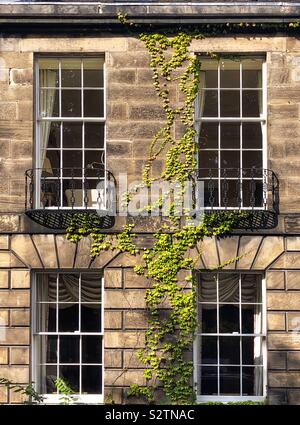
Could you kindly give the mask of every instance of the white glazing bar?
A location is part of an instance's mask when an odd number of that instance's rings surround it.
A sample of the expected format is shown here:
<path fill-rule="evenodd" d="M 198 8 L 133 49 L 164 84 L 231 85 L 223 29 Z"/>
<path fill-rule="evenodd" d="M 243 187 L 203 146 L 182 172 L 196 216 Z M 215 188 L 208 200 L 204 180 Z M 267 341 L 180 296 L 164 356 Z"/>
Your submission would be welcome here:
<path fill-rule="evenodd" d="M 81 133 L 82 141 L 81 145 L 82 157 L 82 172 L 83 176 L 82 193 L 82 207 L 84 207 L 85 189 L 85 138 L 84 140 L 85 134 L 85 127 L 84 121 L 82 121 L 82 135 Z M 83 90 L 84 80 L 83 61 L 81 58 L 81 112 L 82 120 L 84 116 L 84 88 Z"/>
<path fill-rule="evenodd" d="M 243 207 L 243 183 L 242 179 L 243 175 L 243 167 L 242 152 L 243 154 L 242 147 L 243 147 L 242 140 L 242 123 L 240 123 L 240 163 L 239 180 L 239 184 L 238 188 L 239 192 L 239 198 L 240 204 L 239 206 Z M 240 87 L 240 117 L 243 117 L 242 98 L 242 89 L 243 85 L 242 72 L 243 68 L 242 67 L 242 62 L 241 60 L 239 65 Z"/>
<path fill-rule="evenodd" d="M 56 295 L 56 331 L 59 332 L 59 311 L 58 304 L 59 298 L 58 300 L 59 294 L 59 281 L 60 275 L 61 274 L 57 273 L 56 280 L 56 286 L 57 290 Z M 59 372 L 60 354 L 60 337 L 58 332 L 57 339 L 57 360 L 56 358 L 57 364 L 57 378 L 59 378 Z M 57 395 L 59 392 L 58 387 L 56 390 Z"/>
<path fill-rule="evenodd" d="M 241 337 L 242 331 L 242 312 L 241 297 L 242 291 L 241 276 L 241 272 L 239 275 L 239 334 L 240 332 L 239 340 L 240 344 L 239 349 L 240 347 L 240 396 L 242 396 L 242 371 L 243 373 L 242 366 L 242 362 L 243 364 L 242 357 L 242 335 Z"/>
<path fill-rule="evenodd" d="M 218 397 L 220 394 L 220 343 L 219 332 L 220 334 L 219 325 L 219 274 L 216 274 L 216 282 L 217 302 L 217 366 L 217 391 Z"/>
<path fill-rule="evenodd" d="M 217 190 L 218 198 L 218 206 L 222 208 L 221 199 L 221 125 L 219 121 L 218 124 L 218 186 Z M 220 103 L 220 59 L 218 62 L 217 78 L 218 82 L 218 91 L 217 89 L 218 97 L 217 101 L 218 105 L 218 118 L 220 119 L 221 112 Z"/>
<path fill-rule="evenodd" d="M 79 277 L 79 317 L 78 330 L 80 334 L 79 341 L 79 392 L 81 395 L 82 391 L 82 343 L 81 324 L 81 276 L 82 276 L 80 272 Z"/>

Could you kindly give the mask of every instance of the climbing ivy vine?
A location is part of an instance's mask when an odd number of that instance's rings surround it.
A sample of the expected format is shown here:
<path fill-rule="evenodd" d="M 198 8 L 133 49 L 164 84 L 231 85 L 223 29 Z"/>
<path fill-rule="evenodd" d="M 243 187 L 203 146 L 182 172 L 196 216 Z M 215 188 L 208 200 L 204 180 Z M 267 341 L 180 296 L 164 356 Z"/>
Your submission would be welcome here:
<path fill-rule="evenodd" d="M 205 215 L 200 223 L 192 224 L 190 213 L 187 209 L 179 216 L 177 208 L 182 201 L 186 181 L 193 181 L 197 164 L 196 156 L 197 152 L 196 133 L 194 117 L 196 99 L 200 80 L 201 58 L 190 50 L 192 39 L 203 38 L 203 34 L 180 31 L 171 37 L 166 34 L 150 31 L 139 35 L 140 39 L 145 45 L 150 55 L 150 64 L 153 74 L 153 84 L 157 95 L 160 99 L 164 117 L 164 123 L 153 138 L 142 174 L 142 183 L 135 191 L 143 187 L 150 188 L 154 181 L 160 180 L 179 184 L 181 189 L 178 197 L 172 202 L 168 211 L 168 223 L 164 223 L 154 236 L 153 247 L 146 249 L 138 248 L 135 242 L 134 224 L 125 225 L 123 232 L 115 236 L 102 233 L 99 219 L 99 227 L 96 219 L 92 222 L 87 218 L 76 216 L 68 230 L 68 238 L 75 242 L 87 236 L 92 238 L 91 257 L 95 258 L 104 250 L 118 250 L 129 253 L 140 259 L 134 269 L 137 274 L 145 276 L 151 283 L 145 299 L 149 314 L 148 329 L 145 334 L 145 347 L 137 352 L 138 359 L 145 365 L 144 375 L 146 386 L 132 385 L 128 395 L 144 397 L 150 402 L 156 401 L 157 390 L 163 390 L 166 401 L 176 404 L 183 404 L 195 402 L 195 390 L 192 385 L 193 363 L 189 359 L 197 322 L 196 315 L 196 286 L 194 275 L 198 268 L 198 261 L 202 254 L 201 243 L 204 237 L 219 237 L 229 234 L 246 213 L 222 212 Z M 153 173 L 153 164 L 164 157 L 163 169 L 159 177 Z M 161 197 L 156 203 L 147 206 L 147 211 L 151 212 L 154 207 L 162 208 L 164 199 Z M 180 102 L 172 100 L 172 89 L 175 85 L 178 89 Z M 126 193 L 125 199 L 128 205 L 131 201 L 133 193 Z M 130 26 L 125 16 L 119 15 L 120 22 Z M 180 136 L 176 136 L 175 125 L 179 125 L 182 131 Z M 184 284 L 180 278 L 181 273 L 185 273 Z M 207 53 L 212 57 L 216 57 L 215 53 Z M 193 249 L 193 255 L 189 254 Z"/>

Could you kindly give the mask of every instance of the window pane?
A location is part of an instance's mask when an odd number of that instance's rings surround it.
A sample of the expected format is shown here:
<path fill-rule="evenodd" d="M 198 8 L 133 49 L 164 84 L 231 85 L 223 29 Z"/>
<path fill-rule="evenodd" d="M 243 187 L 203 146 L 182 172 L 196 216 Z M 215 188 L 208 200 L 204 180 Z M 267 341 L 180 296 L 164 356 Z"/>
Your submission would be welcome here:
<path fill-rule="evenodd" d="M 81 179 L 64 179 L 63 182 L 63 206 L 71 206 L 82 207 L 83 205 L 83 184 Z"/>
<path fill-rule="evenodd" d="M 219 318 L 220 322 L 219 327 L 220 327 L 219 332 L 222 333 L 228 333 L 239 332 L 239 306 L 237 305 L 224 305 L 220 304 L 219 309 Z"/>
<path fill-rule="evenodd" d="M 221 180 L 221 206 L 224 207 L 236 207 L 240 206 L 240 194 L 239 190 L 240 190 L 239 180 Z"/>
<path fill-rule="evenodd" d="M 248 179 L 250 180 L 244 180 L 243 183 L 243 206 L 250 207 L 262 207 L 263 205 L 263 185 L 261 180 L 252 180 Z"/>
<path fill-rule="evenodd" d="M 262 91 L 254 90 L 243 90 L 242 97 L 242 103 L 243 117 L 260 117 L 260 116 L 262 112 Z"/>
<path fill-rule="evenodd" d="M 218 86 L 218 61 L 208 60 L 204 60 L 201 62 L 200 81 L 200 87 L 213 88 L 217 88 Z"/>
<path fill-rule="evenodd" d="M 63 151 L 63 175 L 66 176 L 71 176 L 72 174 L 72 169 L 73 171 L 73 176 L 76 177 L 82 176 L 82 151 L 80 150 L 66 150 L 68 151 Z"/>
<path fill-rule="evenodd" d="M 262 124 L 260 123 L 244 123 L 242 124 L 243 134 L 243 148 L 246 149 L 261 149 L 262 147 Z"/>
<path fill-rule="evenodd" d="M 251 60 L 244 60 L 242 63 L 242 67 L 243 71 L 242 72 L 243 88 L 261 88 L 262 86 L 262 60 L 257 59 L 253 59 Z"/>
<path fill-rule="evenodd" d="M 58 286 L 59 294 L 59 302 L 67 303 L 68 302 L 74 303 L 79 301 L 79 275 L 77 274 L 67 274 L 63 273 L 59 275 L 59 288 Z"/>
<path fill-rule="evenodd" d="M 77 88 L 81 87 L 81 60 L 79 59 L 65 59 L 61 61 L 61 86 L 64 87 L 77 87 Z"/>
<path fill-rule="evenodd" d="M 102 123 L 85 123 L 85 147 L 88 148 L 103 148 L 104 146 L 104 124 Z"/>
<path fill-rule="evenodd" d="M 51 304 L 47 303 L 40 303 L 37 307 L 38 316 L 36 326 L 37 324 L 37 331 L 40 332 L 56 332 L 56 305 L 55 303 Z"/>
<path fill-rule="evenodd" d="M 82 274 L 81 277 L 81 302 L 87 303 L 89 302 L 94 303 L 101 302 L 101 294 L 102 282 L 102 278 L 100 274 L 86 273 L 88 274 Z"/>
<path fill-rule="evenodd" d="M 262 301 L 261 294 L 261 276 L 260 276 L 256 274 L 242 274 L 241 277 L 241 302 L 246 303 L 258 303 Z"/>
<path fill-rule="evenodd" d="M 240 61 L 226 60 L 221 60 L 220 63 L 220 84 L 221 88 L 239 88 L 240 86 Z"/>
<path fill-rule="evenodd" d="M 41 90 L 40 91 L 40 113 L 41 117 L 58 117 L 59 115 L 59 94 L 58 90 L 50 89 L 43 89 Z"/>
<path fill-rule="evenodd" d="M 60 148 L 60 123 L 58 122 L 42 122 L 41 125 L 40 134 L 41 140 L 42 138 L 43 143 L 43 147 L 54 148 Z M 44 143 L 45 140 L 46 143 Z"/>
<path fill-rule="evenodd" d="M 218 380 L 217 367 L 204 367 L 200 366 L 199 370 L 200 378 L 200 386 L 199 391 L 201 395 L 217 395 L 218 391 Z"/>
<path fill-rule="evenodd" d="M 221 126 L 221 149 L 239 149 L 240 147 L 240 124 L 238 123 L 222 123 Z"/>
<path fill-rule="evenodd" d="M 59 377 L 63 379 L 69 386 L 73 391 L 78 393 L 79 391 L 79 366 L 60 366 L 59 369 Z"/>
<path fill-rule="evenodd" d="M 199 152 L 199 168 L 218 168 L 218 151 L 205 151 L 203 150 Z"/>
<path fill-rule="evenodd" d="M 216 333 L 217 331 L 217 306 L 213 304 L 200 304 L 199 307 L 199 317 L 201 324 L 201 332 L 204 333 Z"/>
<path fill-rule="evenodd" d="M 243 364 L 248 365 L 262 365 L 262 338 L 260 337 L 242 337 L 242 360 Z"/>
<path fill-rule="evenodd" d="M 101 332 L 101 305 L 99 304 L 82 304 L 81 307 L 81 331 L 84 332 Z"/>
<path fill-rule="evenodd" d="M 41 336 L 42 342 L 42 353 L 41 362 L 50 363 L 57 363 L 57 336 L 49 335 L 45 336 Z M 43 353 L 46 353 L 45 358 L 43 358 Z"/>
<path fill-rule="evenodd" d="M 60 167 L 60 151 L 56 150 L 47 150 L 46 153 L 43 149 L 41 152 L 41 157 L 45 159 L 44 160 L 42 164 L 43 172 L 42 178 L 43 177 L 50 177 L 54 175 L 56 176 L 57 172 Z"/>
<path fill-rule="evenodd" d="M 240 368 L 238 367 L 220 367 L 220 395 L 239 395 L 240 393 Z"/>
<path fill-rule="evenodd" d="M 231 302 L 238 303 L 239 301 L 239 274 L 237 273 L 221 273 L 218 275 L 219 293 L 219 301 L 222 302 Z"/>
<path fill-rule="evenodd" d="M 59 317 L 59 327 L 58 331 L 61 332 L 71 332 L 78 331 L 79 329 L 79 309 L 78 304 L 60 304 L 58 313 Z"/>
<path fill-rule="evenodd" d="M 104 104 L 103 91 L 101 90 L 84 90 L 84 116 L 87 117 L 103 117 L 104 115 Z"/>
<path fill-rule="evenodd" d="M 262 168 L 262 151 L 243 151 L 242 156 L 243 164 L 243 168 Z M 250 173 L 251 173 L 250 169 L 249 172 Z"/>
<path fill-rule="evenodd" d="M 238 174 L 236 168 L 240 168 L 240 151 L 221 151 L 221 168 L 229 169 L 226 172 L 227 177 L 234 177 Z M 234 170 L 230 170 L 230 168 L 234 168 Z"/>
<path fill-rule="evenodd" d="M 57 59 L 52 59 L 48 58 L 46 59 L 39 59 L 38 64 L 39 62 L 39 83 L 40 87 L 58 87 L 59 85 L 59 74 L 58 72 L 59 64 Z"/>
<path fill-rule="evenodd" d="M 200 278 L 200 280 L 199 301 L 216 302 L 217 300 L 217 278 L 215 274 L 211 273 L 201 273 Z"/>
<path fill-rule="evenodd" d="M 245 333 L 261 333 L 262 331 L 262 322 L 261 318 L 262 314 L 261 309 L 261 305 L 247 305 L 243 304 L 242 307 L 242 332 Z"/>
<path fill-rule="evenodd" d="M 72 123 L 64 122 L 63 125 L 63 148 L 81 148 L 82 146 L 82 123 L 78 123 L 74 122 Z"/>
<path fill-rule="evenodd" d="M 84 76 L 84 86 L 87 87 L 103 87 L 104 83 L 103 78 L 103 68 L 104 60 L 100 58 L 93 58 L 89 59 L 85 59 L 83 60 Z"/>
<path fill-rule="evenodd" d="M 37 277 L 37 301 L 52 302 L 56 302 L 56 289 L 57 275 L 55 274 L 46 274 L 41 273 L 40 275 L 38 272 Z"/>
<path fill-rule="evenodd" d="M 99 168 L 96 166 L 100 167 L 101 166 L 99 165 L 104 163 L 104 152 L 102 151 L 85 151 L 85 162 L 86 176 L 91 177 L 95 177 L 99 176 Z M 94 162 L 96 162 L 95 167 L 94 169 L 90 168 L 91 166 Z"/>
<path fill-rule="evenodd" d="M 204 205 L 207 206 L 219 206 L 218 190 L 218 181 L 213 179 L 209 181 L 208 180 L 204 180 Z"/>
<path fill-rule="evenodd" d="M 200 359 L 199 359 L 201 364 L 217 364 L 217 337 L 215 336 L 201 336 L 200 340 L 200 344 L 199 348 L 200 352 Z"/>
<path fill-rule="evenodd" d="M 80 117 L 81 115 L 81 91 L 79 90 L 63 90 L 61 91 L 62 101 L 61 99 L 62 105 L 62 109 L 61 116 L 64 117 Z"/>
<path fill-rule="evenodd" d="M 203 112 L 203 116 L 206 117 L 214 117 L 218 116 L 218 92 L 215 90 L 204 90 L 200 92 L 200 103 L 201 105 L 203 101 L 204 103 Z M 202 107 L 200 106 L 200 107 L 202 111 Z"/>
<path fill-rule="evenodd" d="M 60 336 L 60 363 L 79 363 L 79 336 Z"/>
<path fill-rule="evenodd" d="M 220 360 L 220 364 L 224 364 L 239 365 L 240 363 L 240 338 L 239 336 L 235 337 L 230 337 L 225 336 L 227 337 L 221 337 L 219 338 Z"/>
<path fill-rule="evenodd" d="M 82 363 L 102 363 L 102 338 L 99 336 L 91 336 L 83 335 L 82 338 Z"/>
<path fill-rule="evenodd" d="M 217 149 L 218 147 L 218 123 L 208 123 L 202 122 L 201 125 L 199 139 L 199 147 L 205 149 L 203 148 Z"/>
<path fill-rule="evenodd" d="M 102 392 L 102 367 L 100 366 L 82 366 L 82 393 L 99 394 L 103 393 Z"/>
<path fill-rule="evenodd" d="M 243 367 L 242 370 L 242 383 L 243 395 L 256 396 L 262 396 L 263 394 L 263 367 L 259 366 L 257 367 Z"/>
<path fill-rule="evenodd" d="M 57 390 L 55 385 L 55 381 L 57 378 L 57 366 L 55 365 L 48 365 L 46 366 L 40 366 L 39 369 L 38 373 L 41 378 L 39 381 L 38 393 L 42 394 L 56 394 Z"/>
<path fill-rule="evenodd" d="M 221 117 L 239 117 L 240 115 L 240 95 L 239 91 L 235 90 L 236 91 L 230 90 L 221 90 L 220 93 L 220 113 Z"/>

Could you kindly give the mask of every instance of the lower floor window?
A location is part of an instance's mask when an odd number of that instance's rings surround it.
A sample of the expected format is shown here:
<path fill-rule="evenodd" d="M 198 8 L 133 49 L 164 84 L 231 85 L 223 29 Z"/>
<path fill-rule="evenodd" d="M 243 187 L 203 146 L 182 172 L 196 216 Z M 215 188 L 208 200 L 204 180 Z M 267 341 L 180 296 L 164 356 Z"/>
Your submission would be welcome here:
<path fill-rule="evenodd" d="M 98 273 L 37 273 L 35 281 L 34 347 L 35 379 L 38 385 L 38 393 L 50 395 L 50 399 L 59 396 L 59 392 L 55 384 L 57 378 L 63 379 L 75 393 L 81 396 L 95 395 L 95 399 L 99 400 L 103 393 L 103 351 L 102 276 Z"/>
<path fill-rule="evenodd" d="M 248 273 L 200 273 L 199 278 L 198 319 L 198 331 L 196 347 L 196 354 L 197 362 L 196 377 L 198 397 L 204 399 L 225 398 L 251 398 L 264 396 L 265 346 L 265 328 L 263 280 L 261 275 Z"/>

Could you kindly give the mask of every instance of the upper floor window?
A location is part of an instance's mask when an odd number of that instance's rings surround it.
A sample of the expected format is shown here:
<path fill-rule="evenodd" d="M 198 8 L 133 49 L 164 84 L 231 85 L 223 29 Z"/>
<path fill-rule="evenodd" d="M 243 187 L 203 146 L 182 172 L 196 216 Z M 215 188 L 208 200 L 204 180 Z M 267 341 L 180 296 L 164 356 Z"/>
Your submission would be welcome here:
<path fill-rule="evenodd" d="M 33 314 L 33 364 L 34 382 L 36 383 L 38 392 L 46 396 L 46 401 L 57 403 L 60 395 L 55 383 L 57 378 L 63 379 L 76 393 L 78 401 L 96 403 L 103 401 L 103 313 L 102 276 L 98 273 L 57 273 L 39 273 L 35 275 Z"/>
<path fill-rule="evenodd" d="M 265 397 L 265 373 L 266 369 L 265 358 L 265 339 L 266 329 L 265 320 L 264 283 L 261 274 L 221 272 L 216 274 L 212 273 L 201 273 L 199 277 L 198 322 L 198 332 L 196 346 L 196 361 L 195 376 L 197 384 L 197 395 L 200 400 L 212 400 L 257 399 Z"/>
<path fill-rule="evenodd" d="M 253 208 L 262 208 L 266 202 L 266 195 L 263 190 L 263 184 L 267 183 L 268 175 L 266 169 L 266 133 L 265 64 L 263 60 L 259 58 L 239 58 L 214 60 L 208 59 L 201 60 L 201 77 L 197 111 L 197 123 L 199 138 L 199 178 L 204 180 L 205 206 L 217 208 L 232 207 Z"/>
<path fill-rule="evenodd" d="M 39 185 L 36 189 L 36 207 L 74 207 L 78 208 L 87 207 L 95 207 L 99 202 L 99 191 L 95 190 L 99 180 L 104 179 L 105 161 L 105 102 L 104 79 L 104 59 L 100 57 L 40 57 L 36 64 L 37 86 L 36 125 L 36 162 L 39 175 Z"/>

